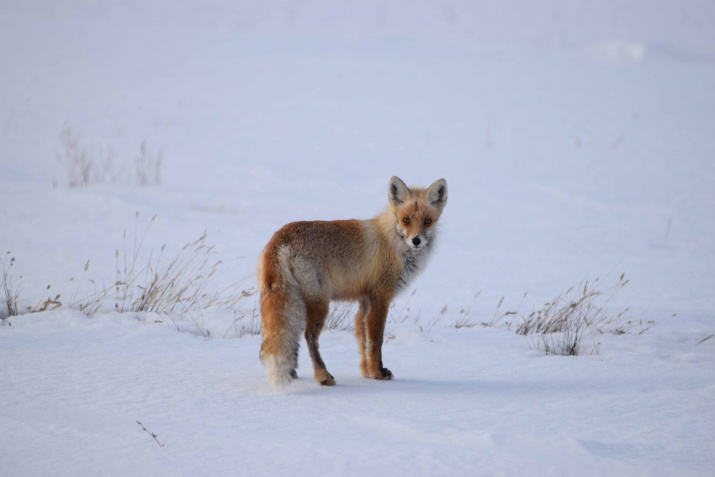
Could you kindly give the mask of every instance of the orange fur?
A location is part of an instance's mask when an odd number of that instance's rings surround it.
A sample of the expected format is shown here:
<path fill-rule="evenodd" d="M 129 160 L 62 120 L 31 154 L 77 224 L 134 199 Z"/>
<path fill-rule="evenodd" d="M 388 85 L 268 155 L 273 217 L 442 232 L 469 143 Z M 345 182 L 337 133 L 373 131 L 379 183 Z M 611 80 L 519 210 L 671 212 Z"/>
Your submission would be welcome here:
<path fill-rule="evenodd" d="M 258 261 L 257 278 L 260 287 L 263 337 L 260 356 L 267 368 L 269 380 L 275 384 L 287 383 L 296 376 L 299 336 L 303 330 L 313 364 L 315 379 L 324 386 L 336 383 L 328 372 L 318 350 L 318 340 L 332 300 L 357 300 L 361 304 L 356 317 L 356 334 L 361 355 L 361 370 L 364 377 L 379 379 L 392 379 L 392 373 L 383 367 L 381 351 L 384 329 L 390 302 L 422 268 L 434 244 L 435 228 L 447 200 L 447 183 L 441 178 L 427 189 L 409 188 L 397 177 L 392 177 L 388 189 L 389 207 L 375 219 L 367 220 L 318 221 L 290 223 L 279 230 L 268 243 Z"/>

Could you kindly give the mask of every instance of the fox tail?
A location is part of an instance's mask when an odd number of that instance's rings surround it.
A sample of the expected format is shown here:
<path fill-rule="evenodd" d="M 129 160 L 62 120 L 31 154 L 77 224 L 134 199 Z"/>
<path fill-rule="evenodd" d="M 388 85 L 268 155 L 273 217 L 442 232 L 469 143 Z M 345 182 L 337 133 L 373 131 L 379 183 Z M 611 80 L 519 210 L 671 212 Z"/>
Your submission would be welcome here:
<path fill-rule="evenodd" d="M 287 245 L 274 250 L 267 249 L 259 260 L 257 275 L 260 291 L 262 322 L 262 343 L 259 357 L 267 369 L 267 379 L 273 386 L 285 386 L 297 377 L 296 371 L 300 336 L 306 320 L 306 305 L 300 294 L 298 285 L 291 271 L 288 261 L 290 254 Z"/>

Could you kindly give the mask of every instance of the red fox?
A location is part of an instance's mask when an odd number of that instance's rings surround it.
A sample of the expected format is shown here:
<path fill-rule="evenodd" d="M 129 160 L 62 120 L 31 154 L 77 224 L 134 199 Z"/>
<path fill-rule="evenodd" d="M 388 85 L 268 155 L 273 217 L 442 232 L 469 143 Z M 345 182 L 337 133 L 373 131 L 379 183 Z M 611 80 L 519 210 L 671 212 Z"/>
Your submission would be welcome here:
<path fill-rule="evenodd" d="M 367 220 L 313 221 L 289 223 L 275 233 L 258 260 L 257 279 L 259 285 L 262 317 L 262 341 L 260 357 L 267 369 L 268 379 L 274 385 L 288 384 L 297 377 L 298 355 L 300 334 L 303 330 L 317 382 L 323 385 L 335 385 L 334 377 L 328 372 L 319 352 L 318 340 L 332 300 L 357 300 L 360 306 L 355 319 L 358 345 L 361 356 L 360 366 L 363 377 L 384 380 L 392 379 L 393 375 L 382 363 L 383 334 L 390 302 L 424 267 L 435 243 L 436 226 L 447 201 L 447 182 L 443 179 L 436 180 L 428 189 L 408 188 L 399 177 L 391 177 L 388 190 L 389 207 L 375 219 Z"/>

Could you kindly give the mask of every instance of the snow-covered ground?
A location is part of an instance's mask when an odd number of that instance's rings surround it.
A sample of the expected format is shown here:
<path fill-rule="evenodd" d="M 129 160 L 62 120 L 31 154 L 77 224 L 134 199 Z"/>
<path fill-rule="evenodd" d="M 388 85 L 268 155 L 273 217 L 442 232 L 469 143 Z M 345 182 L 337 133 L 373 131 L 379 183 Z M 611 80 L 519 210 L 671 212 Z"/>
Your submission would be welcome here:
<path fill-rule="evenodd" d="M 420 186 L 445 176 L 451 195 L 441 222 L 440 245 L 426 271 L 392 309 L 384 354 L 396 380 L 377 383 L 360 378 L 355 340 L 349 332 L 327 331 L 320 340 L 323 357 L 339 385 L 326 390 L 312 381 L 308 356 L 301 354 L 300 379 L 281 394 L 269 389 L 258 356 L 259 336 L 237 337 L 253 311 L 255 296 L 246 297 L 232 310 L 214 308 L 189 314 L 113 313 L 111 299 L 91 318 L 69 308 L 8 318 L 0 328 L 0 475 L 362 475 L 373 472 L 395 475 L 710 475 L 715 462 L 715 337 L 715 302 L 715 6 L 712 2 L 444 1 L 407 2 L 163 2 L 5 1 L 0 4 L 0 247 L 24 308 L 59 293 L 64 304 L 116 279 L 116 249 L 133 248 L 133 233 L 146 234 L 139 255 L 142 264 L 165 243 L 166 258 L 206 231 L 222 270 L 210 286 L 251 291 L 256 256 L 275 230 L 291 220 L 372 217 L 385 206 L 387 181 L 392 174 Z M 503 295 L 502 309 L 528 313 L 585 278 L 615 282 L 623 271 L 630 282 L 611 303 L 634 319 L 657 323 L 643 334 L 603 335 L 597 356 L 549 357 L 529 348 L 530 340 L 502 328 L 450 328 L 468 306 L 473 320 L 490 322 Z M 103 158 L 111 149 L 113 164 L 103 184 L 70 189 L 62 132 L 68 131 L 90 158 Z M 144 140 L 149 158 L 162 154 L 161 184 L 141 188 L 132 177 L 134 161 Z M 136 421 L 157 435 L 158 443 Z"/>

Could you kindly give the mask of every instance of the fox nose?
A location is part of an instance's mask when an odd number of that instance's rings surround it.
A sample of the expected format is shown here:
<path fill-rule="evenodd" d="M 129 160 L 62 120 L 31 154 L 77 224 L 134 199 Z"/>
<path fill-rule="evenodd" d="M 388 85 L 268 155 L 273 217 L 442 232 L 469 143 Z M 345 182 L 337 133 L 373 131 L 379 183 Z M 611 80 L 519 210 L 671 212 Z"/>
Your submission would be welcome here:
<path fill-rule="evenodd" d="M 415 246 L 419 246 L 421 242 L 420 238 L 418 237 L 416 237 L 412 239 L 412 242 Z"/>

